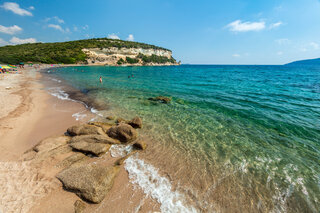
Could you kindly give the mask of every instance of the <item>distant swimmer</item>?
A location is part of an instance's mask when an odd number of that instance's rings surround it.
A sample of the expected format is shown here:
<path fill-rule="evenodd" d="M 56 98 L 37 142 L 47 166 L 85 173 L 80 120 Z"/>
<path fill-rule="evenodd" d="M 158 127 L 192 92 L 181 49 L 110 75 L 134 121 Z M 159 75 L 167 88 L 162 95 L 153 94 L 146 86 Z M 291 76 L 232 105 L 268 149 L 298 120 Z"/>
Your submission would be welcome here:
<path fill-rule="evenodd" d="M 130 75 L 127 77 L 130 78 Z"/>
<path fill-rule="evenodd" d="M 99 79 L 100 83 L 102 83 L 102 79 L 101 75 Z"/>
<path fill-rule="evenodd" d="M 132 77 L 134 77 L 133 73 L 131 76 Z"/>

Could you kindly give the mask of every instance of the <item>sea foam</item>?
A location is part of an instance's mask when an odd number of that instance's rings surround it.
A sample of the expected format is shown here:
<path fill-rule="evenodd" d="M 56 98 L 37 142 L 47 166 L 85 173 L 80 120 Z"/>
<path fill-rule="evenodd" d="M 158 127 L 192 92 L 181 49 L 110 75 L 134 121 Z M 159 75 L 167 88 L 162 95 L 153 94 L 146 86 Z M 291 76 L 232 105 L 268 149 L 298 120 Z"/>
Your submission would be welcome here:
<path fill-rule="evenodd" d="M 185 212 L 183 213 L 192 212 L 197 212 L 195 208 L 187 206 L 185 203 L 185 197 L 180 192 L 172 190 L 172 186 L 170 182 L 167 178 L 160 176 L 157 169 L 151 165 L 146 163 L 140 159 L 135 156 L 130 156 L 125 162 L 125 168 L 129 174 L 129 178 L 131 183 L 136 184 L 141 187 L 145 194 L 146 194 L 157 200 L 161 205 L 161 212 L 176 213 Z"/>

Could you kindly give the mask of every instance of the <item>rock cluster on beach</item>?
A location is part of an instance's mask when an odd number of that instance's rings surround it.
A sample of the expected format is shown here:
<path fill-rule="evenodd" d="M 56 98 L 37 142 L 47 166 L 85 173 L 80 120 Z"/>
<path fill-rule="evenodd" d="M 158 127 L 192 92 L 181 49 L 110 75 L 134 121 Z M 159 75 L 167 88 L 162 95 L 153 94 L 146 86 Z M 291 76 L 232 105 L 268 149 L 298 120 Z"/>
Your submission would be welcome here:
<path fill-rule="evenodd" d="M 23 155 L 23 160 L 28 161 L 37 167 L 41 167 L 42 165 L 53 164 L 56 172 L 56 177 L 61 181 L 64 189 L 74 193 L 88 203 L 100 203 L 111 189 L 116 178 L 120 170 L 120 167 L 127 158 L 140 150 L 145 150 L 147 146 L 146 142 L 139 137 L 137 129 L 142 127 L 142 121 L 140 117 L 136 117 L 131 120 L 118 119 L 115 121 L 113 117 L 113 122 L 92 122 L 85 124 L 78 125 L 68 128 L 66 134 L 62 136 L 48 138 L 43 140 Z M 132 146 L 132 151 L 127 155 L 114 160 L 112 164 L 108 163 L 106 154 L 112 146 L 122 145 L 123 144 Z M 77 200 L 74 206 L 76 212 L 82 212 L 86 205 L 83 201 Z"/>

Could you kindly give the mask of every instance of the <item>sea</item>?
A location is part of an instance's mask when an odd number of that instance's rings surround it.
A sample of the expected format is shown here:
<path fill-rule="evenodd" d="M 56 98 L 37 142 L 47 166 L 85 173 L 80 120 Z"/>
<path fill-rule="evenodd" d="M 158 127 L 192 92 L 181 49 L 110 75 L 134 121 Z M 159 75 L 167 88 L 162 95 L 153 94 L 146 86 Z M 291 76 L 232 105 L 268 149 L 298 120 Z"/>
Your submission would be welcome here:
<path fill-rule="evenodd" d="M 126 160 L 125 167 L 129 175 L 130 181 L 160 203 L 162 212 L 309 212 L 320 213 L 320 66 L 283 65 L 279 66 L 213 65 L 182 65 L 180 66 L 126 67 L 92 66 L 56 67 L 45 71 L 45 77 L 54 81 L 56 86 L 48 89 L 50 93 L 62 99 L 82 102 L 101 119 L 111 115 L 128 119 L 138 116 L 142 118 L 144 127 L 138 133 L 148 141 L 148 148 L 146 152 L 133 156 Z M 149 98 L 164 96 L 171 98 L 171 102 L 167 104 L 150 100 Z M 98 82 L 101 75 L 103 82 Z M 123 150 L 131 150 L 127 146 Z"/>

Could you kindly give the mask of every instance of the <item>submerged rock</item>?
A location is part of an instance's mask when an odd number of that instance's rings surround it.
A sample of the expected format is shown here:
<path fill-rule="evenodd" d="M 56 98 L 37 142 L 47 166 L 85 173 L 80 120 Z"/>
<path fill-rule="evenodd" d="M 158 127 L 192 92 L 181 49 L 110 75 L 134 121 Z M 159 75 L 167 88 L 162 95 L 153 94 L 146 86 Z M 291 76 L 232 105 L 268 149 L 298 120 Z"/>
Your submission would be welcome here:
<path fill-rule="evenodd" d="M 158 101 L 158 102 L 167 104 L 171 102 L 171 98 L 163 96 L 156 96 L 158 97 L 149 98 L 148 100 L 154 101 Z"/>
<path fill-rule="evenodd" d="M 117 126 L 114 126 L 110 128 L 107 132 L 108 135 L 112 138 L 117 139 L 124 143 L 126 143 L 132 141 L 136 139 L 138 135 L 137 131 L 131 126 L 127 124 L 121 123 Z"/>
<path fill-rule="evenodd" d="M 105 134 L 106 135 L 86 135 L 76 136 L 72 138 L 69 142 L 70 143 L 76 143 L 80 142 L 95 143 L 112 144 L 120 144 L 120 141 L 114 139 Z"/>
<path fill-rule="evenodd" d="M 73 126 L 67 129 L 67 133 L 72 136 L 83 135 L 90 135 L 94 134 L 101 135 L 105 135 L 105 134 L 101 127 L 95 125 L 85 124 L 81 124 L 83 125 L 79 125 Z"/>
<path fill-rule="evenodd" d="M 75 200 L 74 207 L 75 213 L 83 213 L 85 208 L 86 208 L 86 204 L 82 201 L 81 200 L 77 200 L 76 202 Z"/>
<path fill-rule="evenodd" d="M 109 120 L 115 120 L 115 117 L 113 116 L 107 116 L 106 119 Z"/>
<path fill-rule="evenodd" d="M 128 124 L 134 128 L 142 128 L 142 120 L 141 118 L 137 116 L 138 117 L 134 117 L 131 121 L 129 121 L 126 123 Z"/>
<path fill-rule="evenodd" d="M 100 203 L 113 186 L 114 180 L 119 172 L 120 168 L 117 166 L 111 167 L 107 167 L 102 165 L 90 164 L 86 164 L 80 165 L 73 166 L 64 170 L 57 175 L 57 177 L 63 184 L 65 189 L 76 193 L 77 195 L 86 200 L 95 203 Z"/>
<path fill-rule="evenodd" d="M 120 117 L 121 118 L 117 118 L 115 122 L 117 123 L 115 124 L 125 123 L 128 121 L 124 119 Z"/>
<path fill-rule="evenodd" d="M 94 143 L 90 143 L 82 141 L 75 143 L 71 143 L 70 146 L 74 149 L 84 153 L 87 153 L 92 154 L 96 156 L 100 156 L 105 153 L 109 150 L 111 146 L 110 144 Z"/>
<path fill-rule="evenodd" d="M 133 147 L 139 150 L 145 150 L 147 148 L 147 144 L 144 140 L 138 139 L 138 140 L 134 142 Z"/>

